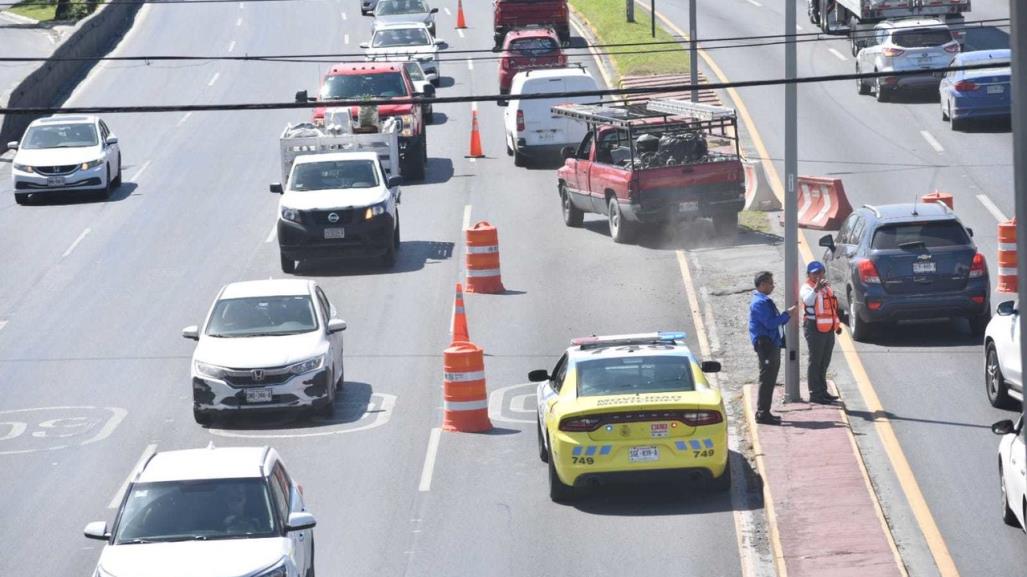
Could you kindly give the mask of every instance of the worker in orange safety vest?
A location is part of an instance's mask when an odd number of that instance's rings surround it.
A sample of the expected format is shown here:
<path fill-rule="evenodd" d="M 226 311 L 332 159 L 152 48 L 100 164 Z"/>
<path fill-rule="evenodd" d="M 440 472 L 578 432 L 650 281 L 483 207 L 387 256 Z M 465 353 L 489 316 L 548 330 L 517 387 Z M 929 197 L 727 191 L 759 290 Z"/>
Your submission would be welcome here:
<path fill-rule="evenodd" d="M 831 359 L 835 341 L 835 335 L 841 332 L 838 314 L 838 304 L 829 283 L 825 277 L 825 266 L 820 261 L 812 261 L 807 267 L 807 279 L 800 290 L 800 299 L 804 305 L 803 324 L 804 334 L 808 347 L 808 365 L 807 378 L 810 402 L 828 405 L 839 398 L 828 392 L 826 376 Z"/>

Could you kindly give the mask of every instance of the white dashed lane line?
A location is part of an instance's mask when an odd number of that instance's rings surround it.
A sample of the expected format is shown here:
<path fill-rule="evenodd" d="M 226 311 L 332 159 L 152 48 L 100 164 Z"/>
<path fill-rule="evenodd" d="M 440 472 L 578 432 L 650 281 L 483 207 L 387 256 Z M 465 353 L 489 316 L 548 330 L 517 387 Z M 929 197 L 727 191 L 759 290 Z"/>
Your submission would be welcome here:
<path fill-rule="evenodd" d="M 451 12 L 448 7 L 445 7 L 443 8 L 447 16 L 452 15 Z"/>
<path fill-rule="evenodd" d="M 441 429 L 436 427 L 431 430 L 428 446 L 420 480 L 419 487 L 419 492 L 426 492 L 430 490 L 432 476 L 441 436 Z"/>
<path fill-rule="evenodd" d="M 1 332 L 8 322 L 7 320 L 4 320 L 0 321 L 0 330 Z"/>
<path fill-rule="evenodd" d="M 936 152 L 940 153 L 944 153 L 944 149 L 934 136 L 928 131 L 922 130 L 920 133 L 924 139 Z"/>
<path fill-rule="evenodd" d="M 347 46 L 350 42 L 350 38 L 349 34 L 345 34 L 344 37 L 344 44 L 347 44 Z"/>
<path fill-rule="evenodd" d="M 277 226 L 277 221 L 272 227 L 269 233 L 264 242 L 266 243 L 270 243 L 274 240 L 276 236 Z"/>
<path fill-rule="evenodd" d="M 234 49 L 236 45 L 236 41 L 233 40 L 230 44 L 229 44 L 227 52 L 233 52 Z"/>
<path fill-rule="evenodd" d="M 472 208 L 470 204 L 466 204 L 464 208 L 462 224 L 462 230 L 466 230 L 470 227 L 470 223 L 471 215 Z"/>
<path fill-rule="evenodd" d="M 192 113 L 193 112 L 188 112 L 177 122 L 176 126 L 182 126 L 190 117 Z"/>
<path fill-rule="evenodd" d="M 236 22 L 236 26 L 238 27 L 242 25 L 243 19 L 242 17 L 239 17 Z"/>
<path fill-rule="evenodd" d="M 457 32 L 461 39 L 465 37 L 464 33 L 462 29 L 457 29 Z"/>
<path fill-rule="evenodd" d="M 151 456 L 156 452 L 157 444 L 148 444 L 144 450 L 141 456 L 113 497 L 108 506 L 109 509 L 117 509 L 120 505 L 131 481 L 146 463 Z"/>
<path fill-rule="evenodd" d="M 837 58 L 842 61 L 847 61 L 848 59 L 846 56 L 837 50 L 833 48 L 828 48 L 828 51 Z"/>
<path fill-rule="evenodd" d="M 467 65 L 469 70 L 474 70 L 474 68 L 473 61 L 470 59 L 467 60 Z"/>
<path fill-rule="evenodd" d="M 986 210 L 994 216 L 999 223 L 1009 221 L 1009 219 L 986 194 L 977 194 L 976 197 Z"/>
<path fill-rule="evenodd" d="M 756 7 L 762 7 L 763 5 L 759 2 L 755 0 L 747 0 L 749 3 Z"/>
<path fill-rule="evenodd" d="M 341 12 L 341 17 L 343 21 L 346 21 L 347 19 L 347 15 L 345 11 Z"/>
<path fill-rule="evenodd" d="M 62 255 L 62 259 L 68 257 L 75 249 L 84 238 L 91 232 L 91 228 L 85 228 L 82 232 L 69 247 Z"/>
<path fill-rule="evenodd" d="M 132 182 L 138 183 L 140 177 L 146 170 L 150 166 L 150 161 L 148 160 L 138 169 L 132 177 Z"/>
<path fill-rule="evenodd" d="M 208 83 L 208 87 L 213 86 L 218 79 L 219 78 L 219 74 L 217 71 L 212 77 Z"/>

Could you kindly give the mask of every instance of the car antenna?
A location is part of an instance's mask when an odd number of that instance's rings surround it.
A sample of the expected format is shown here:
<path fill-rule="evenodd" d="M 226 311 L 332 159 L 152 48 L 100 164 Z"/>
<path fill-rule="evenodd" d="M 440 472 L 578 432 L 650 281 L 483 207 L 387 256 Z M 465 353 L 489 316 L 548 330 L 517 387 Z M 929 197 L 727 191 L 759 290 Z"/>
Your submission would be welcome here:
<path fill-rule="evenodd" d="M 914 197 L 912 209 L 912 216 L 919 216 L 916 208 L 917 202 L 916 194 L 914 191 Z"/>

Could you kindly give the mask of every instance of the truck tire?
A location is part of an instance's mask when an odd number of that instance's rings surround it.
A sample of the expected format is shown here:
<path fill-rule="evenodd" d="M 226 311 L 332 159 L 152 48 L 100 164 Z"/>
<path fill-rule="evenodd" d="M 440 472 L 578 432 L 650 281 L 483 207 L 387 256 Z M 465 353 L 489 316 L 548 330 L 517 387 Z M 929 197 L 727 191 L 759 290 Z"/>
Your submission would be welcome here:
<path fill-rule="evenodd" d="M 416 180 L 423 180 L 425 177 L 425 163 L 426 165 L 425 150 L 426 146 L 424 136 L 419 140 L 413 147 L 409 148 L 406 157 L 402 162 L 402 175 L 405 179 Z"/>
<path fill-rule="evenodd" d="M 889 90 L 882 85 L 880 77 L 879 77 L 874 80 L 874 94 L 877 102 L 888 102 L 890 99 L 890 94 Z"/>
<path fill-rule="evenodd" d="M 857 78 L 857 87 L 859 95 L 866 95 L 870 94 L 870 88 L 865 82 L 862 78 Z M 862 74 L 859 66 L 857 63 L 856 70 L 857 75 Z"/>
<path fill-rule="evenodd" d="M 527 164 L 527 159 L 525 155 L 515 148 L 513 151 L 514 165 L 517 167 L 525 167 Z"/>
<path fill-rule="evenodd" d="M 608 201 L 608 219 L 611 237 L 615 242 L 620 244 L 629 243 L 634 239 L 635 234 L 635 230 L 631 223 L 626 220 L 623 215 L 619 206 L 616 196 L 611 196 Z"/>
<path fill-rule="evenodd" d="M 1003 376 L 1001 370 L 996 349 L 993 343 L 988 343 L 986 354 L 985 381 L 987 397 L 991 406 L 1001 409 L 1007 409 L 1012 408 L 1013 404 L 1012 398 L 1009 395 L 1009 390 L 1008 385 Z"/>
<path fill-rule="evenodd" d="M 14 196 L 16 204 L 20 205 L 24 205 L 28 203 L 29 199 L 29 193 L 15 193 Z"/>
<path fill-rule="evenodd" d="M 400 242 L 400 236 L 398 220 L 392 236 L 392 242 L 389 243 L 386 253 L 381 258 L 383 267 L 390 268 L 395 266 L 397 259 L 397 253 Z"/>
<path fill-rule="evenodd" d="M 581 227 L 583 222 L 584 211 L 574 206 L 566 189 L 565 185 L 561 183 L 559 188 L 559 192 L 562 206 L 563 218 L 566 226 L 571 227 Z"/>
<path fill-rule="evenodd" d="M 738 212 L 715 214 L 713 218 L 714 231 L 717 236 L 722 237 L 732 237 L 737 234 L 738 224 Z"/>
<path fill-rule="evenodd" d="M 283 273 L 290 274 L 294 274 L 296 269 L 296 261 L 291 258 L 287 258 L 285 254 L 280 253 L 280 262 Z"/>

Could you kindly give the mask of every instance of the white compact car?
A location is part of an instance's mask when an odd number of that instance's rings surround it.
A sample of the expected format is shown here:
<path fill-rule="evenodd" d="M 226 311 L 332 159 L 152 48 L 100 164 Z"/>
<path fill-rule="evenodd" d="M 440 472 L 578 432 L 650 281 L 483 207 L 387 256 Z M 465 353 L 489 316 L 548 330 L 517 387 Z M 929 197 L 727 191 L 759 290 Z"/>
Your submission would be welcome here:
<path fill-rule="evenodd" d="M 182 330 L 183 337 L 198 341 L 192 360 L 193 414 L 197 422 L 206 426 L 214 417 L 253 411 L 314 407 L 326 416 L 334 413 L 336 396 L 344 381 L 343 346 L 342 332 L 346 327 L 345 321 L 336 318 L 336 310 L 316 282 L 308 280 L 279 279 L 231 283 L 220 291 L 202 327 L 190 326 Z"/>
<path fill-rule="evenodd" d="M 985 330 L 985 382 L 987 395 L 992 406 L 999 408 L 1013 408 L 1016 401 L 1023 402 L 1022 360 L 1020 354 L 1020 339 L 1019 312 L 1015 301 L 1004 301 L 1000 305 Z"/>
<path fill-rule="evenodd" d="M 1027 469 L 1025 469 L 1025 447 L 1022 430 L 1023 422 L 1022 416 L 1015 425 L 1010 419 L 995 423 L 991 428 L 994 433 L 1002 436 L 999 446 L 999 476 L 1002 497 L 1003 517 L 1005 523 L 1011 526 L 1019 526 L 1027 532 L 1025 521 L 1027 517 Z"/>
<path fill-rule="evenodd" d="M 12 165 L 12 177 L 15 199 L 18 204 L 26 204 L 30 195 L 62 191 L 79 191 L 99 193 L 106 199 L 121 184 L 122 162 L 118 139 L 111 131 L 104 121 L 95 116 L 56 115 L 32 121 L 21 140 L 9 142 L 8 147 L 17 150 Z"/>
<path fill-rule="evenodd" d="M 504 109 L 504 121 L 508 156 L 512 154 L 516 166 L 525 166 L 527 159 L 545 157 L 559 158 L 560 150 L 565 146 L 571 145 L 577 147 L 585 136 L 586 125 L 566 117 L 552 115 L 551 108 L 557 104 L 595 102 L 598 97 L 558 97 L 544 99 L 518 100 L 516 96 L 522 94 L 532 94 L 594 91 L 598 89 L 598 84 L 588 71 L 580 67 L 533 69 L 517 73 L 512 80 L 509 105 Z"/>
<path fill-rule="evenodd" d="M 405 60 L 409 58 L 416 59 L 433 85 L 437 86 L 441 78 L 437 56 L 440 49 L 446 45 L 445 41 L 434 38 L 426 25 L 418 23 L 400 23 L 381 26 L 375 29 L 370 42 L 361 43 L 360 47 L 364 49 L 368 60 L 376 61 Z"/>
<path fill-rule="evenodd" d="M 130 482 L 111 529 L 104 520 L 88 524 L 84 531 L 85 537 L 106 541 L 93 577 L 156 577 L 170 575 L 185 577 L 314 577 L 314 516 L 305 510 L 301 488 L 289 475 L 276 451 L 268 447 L 209 448 L 161 452 L 152 456 Z"/>

